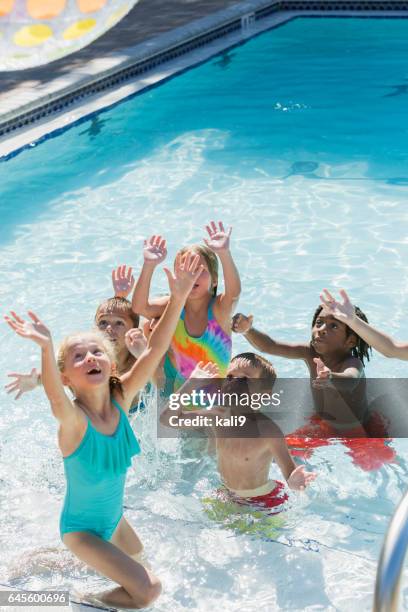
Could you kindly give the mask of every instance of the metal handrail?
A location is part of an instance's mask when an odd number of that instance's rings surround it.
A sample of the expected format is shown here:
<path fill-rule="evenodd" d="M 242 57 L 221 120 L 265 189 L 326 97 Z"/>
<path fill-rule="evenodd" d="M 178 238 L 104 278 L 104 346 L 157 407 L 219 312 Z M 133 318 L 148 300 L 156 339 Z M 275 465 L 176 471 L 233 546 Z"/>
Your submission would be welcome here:
<path fill-rule="evenodd" d="M 400 586 L 400 578 L 408 545 L 408 490 L 397 508 L 392 518 L 386 534 L 377 569 L 376 583 L 373 612 L 397 612 Z"/>

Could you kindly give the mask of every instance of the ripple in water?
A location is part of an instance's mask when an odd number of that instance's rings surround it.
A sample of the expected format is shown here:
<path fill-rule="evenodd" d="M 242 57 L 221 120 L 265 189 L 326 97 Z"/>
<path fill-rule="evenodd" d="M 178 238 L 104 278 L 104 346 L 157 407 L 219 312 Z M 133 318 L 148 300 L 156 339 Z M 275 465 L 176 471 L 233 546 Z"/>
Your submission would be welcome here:
<path fill-rule="evenodd" d="M 207 152 L 222 149 L 228 135 L 218 131 L 206 130 L 184 135 L 129 168 L 122 177 L 95 188 L 83 188 L 56 197 L 51 206 L 30 225 L 20 225 L 13 241 L 1 247 L 0 284 L 4 304 L 22 312 L 31 305 L 55 332 L 58 340 L 72 330 L 90 327 L 97 303 L 110 294 L 110 269 L 122 261 L 140 267 L 142 238 L 157 232 L 167 236 L 170 262 L 180 245 L 202 240 L 205 224 L 222 210 L 222 218 L 233 225 L 232 244 L 244 287 L 240 310 L 254 313 L 257 326 L 288 342 L 309 339 L 311 318 L 322 287 L 346 287 L 374 323 L 399 337 L 407 336 L 407 284 L 401 278 L 408 247 L 406 239 L 406 196 L 402 186 L 369 181 L 344 182 L 336 179 L 312 181 L 306 175 L 316 171 L 312 161 L 293 163 L 290 182 L 264 171 L 245 177 L 225 171 L 207 159 Z M 290 504 L 264 537 L 247 518 L 247 532 L 206 515 L 202 499 L 211 496 L 219 484 L 214 461 L 203 456 L 187 463 L 176 440 L 156 440 L 154 403 L 145 414 L 137 416 L 133 424 L 144 451 L 129 474 L 126 502 L 128 517 L 142 538 L 154 570 L 163 578 L 164 594 L 154 607 L 158 610 L 258 609 L 367 609 L 371 604 L 376 561 L 390 514 L 406 486 L 407 444 L 402 439 L 397 442 L 398 462 L 371 474 L 356 468 L 342 446 L 335 445 L 316 450 L 308 466 L 320 474 L 314 486 L 302 496 L 291 494 Z M 58 538 L 58 521 L 64 488 L 62 468 L 55 442 L 56 428 L 42 393 L 38 391 L 14 403 L 3 394 L 1 417 L 1 490 L 2 575 L 14 586 L 22 588 L 106 584 L 102 580 L 70 561 Z M 25 371 L 40 362 L 37 349 L 2 328 L 2 371 Z M 404 376 L 404 364 L 375 356 L 366 369 L 369 376 Z M 276 358 L 274 362 L 281 376 L 307 376 L 303 364 Z M 165 275 L 157 270 L 153 283 L 157 295 L 166 291 Z M 342 165 L 341 172 L 348 175 L 362 172 L 351 163 Z M 234 337 L 234 353 L 248 348 L 243 338 Z M 273 171 L 284 170 L 285 163 L 277 159 Z M 270 476 L 280 478 L 275 465 Z M 19 568 L 23 557 L 28 564 Z"/>

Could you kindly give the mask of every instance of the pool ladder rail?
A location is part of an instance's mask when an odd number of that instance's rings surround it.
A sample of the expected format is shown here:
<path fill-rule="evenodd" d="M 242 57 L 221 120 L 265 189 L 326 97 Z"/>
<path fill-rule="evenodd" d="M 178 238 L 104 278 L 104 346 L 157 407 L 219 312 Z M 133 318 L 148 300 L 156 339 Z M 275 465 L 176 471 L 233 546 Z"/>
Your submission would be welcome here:
<path fill-rule="evenodd" d="M 408 491 L 407 491 L 397 508 L 392 518 L 386 534 L 378 565 L 374 601 L 373 612 L 398 612 L 399 604 L 400 579 L 408 544 Z"/>

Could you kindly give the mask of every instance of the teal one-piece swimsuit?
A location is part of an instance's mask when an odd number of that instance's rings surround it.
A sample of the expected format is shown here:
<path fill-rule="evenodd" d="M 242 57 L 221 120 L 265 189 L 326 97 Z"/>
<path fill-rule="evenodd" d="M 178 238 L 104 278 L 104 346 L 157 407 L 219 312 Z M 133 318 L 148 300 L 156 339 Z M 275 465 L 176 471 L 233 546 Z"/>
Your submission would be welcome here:
<path fill-rule="evenodd" d="M 67 485 L 65 500 L 60 520 L 60 529 L 61 537 L 67 533 L 80 531 L 93 534 L 105 540 L 110 540 L 123 514 L 123 505 L 124 489 L 127 469 L 131 464 L 131 458 L 140 452 L 140 447 L 130 425 L 126 414 L 117 402 L 112 398 L 113 405 L 119 410 L 120 416 L 116 431 L 111 435 L 102 434 L 95 429 L 89 419 L 84 437 L 76 450 L 70 455 L 63 459 Z"/>

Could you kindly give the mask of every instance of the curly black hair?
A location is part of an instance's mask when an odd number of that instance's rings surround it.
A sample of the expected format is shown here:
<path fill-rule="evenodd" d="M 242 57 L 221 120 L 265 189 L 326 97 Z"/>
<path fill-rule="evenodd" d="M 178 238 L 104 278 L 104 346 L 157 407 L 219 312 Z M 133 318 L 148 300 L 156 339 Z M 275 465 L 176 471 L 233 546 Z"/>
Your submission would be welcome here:
<path fill-rule="evenodd" d="M 371 346 L 367 343 L 359 336 L 350 327 L 346 325 L 346 333 L 348 337 L 352 333 L 357 337 L 357 342 L 356 346 L 352 348 L 351 352 L 353 356 L 361 360 L 364 366 L 365 358 L 368 362 L 370 359 L 370 353 L 372 350 Z M 368 320 L 366 316 L 358 306 L 354 306 L 356 316 L 368 324 Z M 315 311 L 312 322 L 312 328 L 315 324 L 317 319 L 323 308 L 323 305 L 319 305 Z"/>

